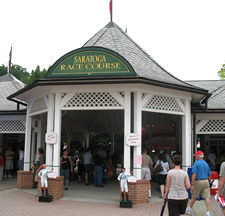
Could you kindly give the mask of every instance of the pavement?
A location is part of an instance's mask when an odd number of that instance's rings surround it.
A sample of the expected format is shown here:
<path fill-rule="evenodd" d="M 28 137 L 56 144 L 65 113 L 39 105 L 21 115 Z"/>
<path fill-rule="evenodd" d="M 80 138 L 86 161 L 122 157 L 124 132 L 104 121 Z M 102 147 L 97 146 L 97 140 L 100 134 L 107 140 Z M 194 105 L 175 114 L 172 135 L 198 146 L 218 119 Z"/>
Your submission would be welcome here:
<path fill-rule="evenodd" d="M 17 189 L 16 184 L 16 177 L 8 178 L 1 182 L 0 183 L 0 216 L 24 216 L 29 215 L 36 216 L 49 216 L 53 215 L 66 216 L 119 216 L 123 216 L 127 215 L 132 216 L 156 216 L 160 215 L 161 210 L 164 200 L 159 198 L 160 192 L 156 183 L 152 182 L 152 198 L 148 200 L 150 203 L 134 205 L 133 208 L 119 208 L 119 185 L 116 179 L 111 181 L 100 188 L 95 187 L 91 184 L 88 186 L 83 183 L 79 183 L 75 180 L 69 183 L 69 190 L 64 192 L 64 197 L 58 200 L 54 199 L 51 203 L 44 203 L 38 202 L 37 189 Z M 196 201 L 193 210 L 193 216 L 205 216 L 206 210 L 204 200 Z M 218 216 L 223 215 L 218 203 L 214 200 L 214 196 L 210 197 L 211 203 L 211 211 L 210 209 L 211 216 Z M 168 215 L 167 206 L 164 213 L 164 216 Z"/>

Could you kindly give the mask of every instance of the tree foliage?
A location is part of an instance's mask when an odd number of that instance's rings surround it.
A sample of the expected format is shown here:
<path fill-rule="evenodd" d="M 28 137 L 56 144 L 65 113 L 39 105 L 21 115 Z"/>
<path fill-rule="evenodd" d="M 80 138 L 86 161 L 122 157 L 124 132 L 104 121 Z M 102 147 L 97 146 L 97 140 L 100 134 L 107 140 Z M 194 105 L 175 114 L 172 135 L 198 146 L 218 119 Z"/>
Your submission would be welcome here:
<path fill-rule="evenodd" d="M 225 79 L 225 64 L 223 64 L 221 69 L 222 70 L 218 71 L 218 75 L 222 81 L 223 80 Z"/>
<path fill-rule="evenodd" d="M 39 64 L 36 68 L 36 69 L 31 71 L 31 73 L 27 72 L 27 69 L 22 67 L 18 65 L 13 65 L 12 63 L 11 70 L 11 74 L 21 81 L 22 82 L 27 85 L 28 85 L 36 81 L 36 80 L 44 78 L 47 72 L 47 70 L 45 69 L 41 70 Z M 1 65 L 0 68 L 0 76 L 6 75 L 7 73 L 7 67 L 5 65 Z"/>

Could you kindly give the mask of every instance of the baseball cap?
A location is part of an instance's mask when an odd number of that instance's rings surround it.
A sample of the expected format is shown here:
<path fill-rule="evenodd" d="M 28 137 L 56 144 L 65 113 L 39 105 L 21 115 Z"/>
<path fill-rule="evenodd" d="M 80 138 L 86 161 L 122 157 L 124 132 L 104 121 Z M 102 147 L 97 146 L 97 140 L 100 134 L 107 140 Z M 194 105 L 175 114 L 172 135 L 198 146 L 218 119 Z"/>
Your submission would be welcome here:
<path fill-rule="evenodd" d="M 197 151 L 193 156 L 199 155 L 203 155 L 205 154 L 201 151 Z"/>

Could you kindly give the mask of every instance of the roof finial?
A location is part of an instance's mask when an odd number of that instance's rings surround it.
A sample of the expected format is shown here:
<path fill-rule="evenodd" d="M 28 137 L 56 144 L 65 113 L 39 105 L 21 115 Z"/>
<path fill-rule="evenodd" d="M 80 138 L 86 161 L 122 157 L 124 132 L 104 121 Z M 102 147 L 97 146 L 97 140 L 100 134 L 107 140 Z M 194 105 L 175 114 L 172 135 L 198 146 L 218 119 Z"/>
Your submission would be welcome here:
<path fill-rule="evenodd" d="M 110 20 L 112 23 L 112 10 L 113 4 L 113 0 L 110 0 L 109 4 L 110 16 Z"/>

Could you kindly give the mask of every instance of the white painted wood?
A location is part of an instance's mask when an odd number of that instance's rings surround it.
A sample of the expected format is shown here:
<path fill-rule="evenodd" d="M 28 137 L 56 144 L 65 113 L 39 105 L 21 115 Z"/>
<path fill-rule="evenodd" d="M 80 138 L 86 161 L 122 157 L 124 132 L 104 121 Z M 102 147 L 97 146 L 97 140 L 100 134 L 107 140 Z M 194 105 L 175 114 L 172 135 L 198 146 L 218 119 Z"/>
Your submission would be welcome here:
<path fill-rule="evenodd" d="M 135 92 L 134 95 L 134 123 L 133 121 L 134 129 L 134 133 L 141 134 L 142 134 L 141 127 L 142 129 L 142 97 L 141 99 L 142 93 L 140 92 Z M 141 145 L 137 146 L 134 146 L 133 153 L 133 159 L 134 175 L 137 179 L 141 179 L 141 164 L 138 164 L 137 161 L 138 156 L 141 155 L 142 147 Z"/>
<path fill-rule="evenodd" d="M 189 100 L 185 100 L 185 114 L 182 119 L 182 128 L 183 126 L 182 135 L 183 138 L 182 143 L 182 151 L 183 161 L 182 166 L 184 170 L 185 170 L 190 167 L 191 167 L 192 148 L 191 137 L 191 101 Z"/>
<path fill-rule="evenodd" d="M 54 172 L 58 175 L 60 175 L 60 157 L 61 139 L 61 112 L 60 107 L 61 99 L 61 95 L 60 93 L 56 93 L 55 98 L 55 116 L 54 120 L 55 124 L 54 127 L 54 131 L 55 131 L 57 135 L 57 139 L 56 143 L 53 148 L 54 148 L 53 160 L 53 164 Z"/>
<path fill-rule="evenodd" d="M 48 105 L 47 122 L 47 133 L 52 132 L 54 132 L 54 123 L 55 111 L 54 113 L 55 107 L 55 96 L 54 94 L 50 94 L 48 97 Z M 46 143 L 46 164 L 47 168 L 52 168 L 53 164 L 53 146 L 52 144 Z"/>
<path fill-rule="evenodd" d="M 126 145 L 126 135 L 130 133 L 131 131 L 131 92 L 127 91 L 126 91 L 124 95 L 125 102 L 124 115 L 124 167 L 126 168 L 126 172 L 130 173 L 130 146 Z"/>
<path fill-rule="evenodd" d="M 29 171 L 31 167 L 30 164 L 30 158 L 31 154 L 30 156 L 31 148 L 31 131 L 32 121 L 32 117 L 29 117 L 29 108 L 31 107 L 28 107 L 26 121 L 26 126 L 25 141 L 24 158 L 24 171 Z"/>

